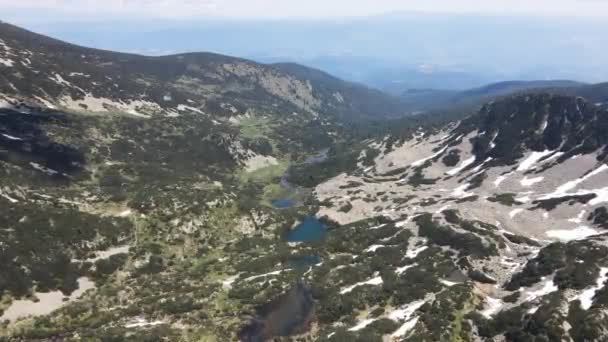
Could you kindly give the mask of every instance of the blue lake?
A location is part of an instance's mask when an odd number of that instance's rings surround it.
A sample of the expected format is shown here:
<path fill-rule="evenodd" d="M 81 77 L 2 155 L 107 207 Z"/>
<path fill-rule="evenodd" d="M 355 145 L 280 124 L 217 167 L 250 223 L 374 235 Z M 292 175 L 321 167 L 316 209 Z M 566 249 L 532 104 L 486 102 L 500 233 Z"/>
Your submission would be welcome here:
<path fill-rule="evenodd" d="M 282 198 L 280 199 L 273 199 L 271 202 L 272 206 L 277 209 L 284 209 L 292 207 L 295 205 L 295 201 L 292 199 L 286 198 Z"/>
<path fill-rule="evenodd" d="M 321 222 L 314 216 L 306 216 L 303 221 L 299 224 L 293 229 L 286 234 L 285 240 L 291 242 L 306 242 L 318 240 L 322 239 L 325 235 L 326 231 L 325 225 Z"/>

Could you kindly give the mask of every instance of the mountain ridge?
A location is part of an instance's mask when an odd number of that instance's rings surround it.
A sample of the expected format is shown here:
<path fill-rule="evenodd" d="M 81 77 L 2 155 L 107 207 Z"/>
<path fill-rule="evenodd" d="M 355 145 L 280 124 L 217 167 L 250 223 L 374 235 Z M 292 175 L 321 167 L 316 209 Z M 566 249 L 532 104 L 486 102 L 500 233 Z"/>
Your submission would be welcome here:
<path fill-rule="evenodd" d="M 287 102 L 302 110 L 321 111 L 344 118 L 402 116 L 394 99 L 389 96 L 365 87 L 331 77 L 327 78 L 334 84 L 331 88 L 335 93 L 326 94 L 313 88 L 323 88 L 323 82 L 313 85 L 305 78 L 298 78 L 278 68 L 239 58 L 204 52 L 153 57 L 107 51 L 87 48 L 63 42 L 30 32 L 9 24 L 2 24 L 0 32 L 4 39 L 17 42 L 21 60 L 19 64 L 11 58 L 10 46 L 4 45 L 3 58 L 5 68 L 17 68 L 23 79 L 36 78 L 39 89 L 29 89 L 10 74 L 5 76 L 6 82 L 19 89 L 28 90 L 31 94 L 44 99 L 47 92 L 52 97 L 48 101 L 57 101 L 51 83 L 44 84 L 40 72 L 45 73 L 57 83 L 74 82 L 81 90 L 72 92 L 71 96 L 84 96 L 81 92 L 97 92 L 103 94 L 102 90 L 72 76 L 87 77 L 89 83 L 94 81 L 112 88 L 116 83 L 123 91 L 130 90 L 130 97 L 143 97 L 161 107 L 169 105 L 175 110 L 175 103 L 163 100 L 165 93 L 175 92 L 177 97 L 184 89 L 178 89 L 180 78 L 181 82 L 194 81 L 200 88 L 217 87 L 218 92 L 206 94 L 187 93 L 180 97 L 198 95 L 200 101 L 208 100 L 211 95 L 221 97 L 222 92 L 236 91 L 242 93 L 255 93 L 257 88 L 276 100 Z M 349 100 L 355 96 L 348 93 L 340 94 L 346 84 L 346 91 L 354 90 L 357 97 L 366 97 L 375 102 L 395 102 L 393 106 L 383 112 L 367 106 L 363 111 L 354 106 L 343 108 L 344 98 Z M 301 74 L 314 74 L 320 72 L 303 66 L 297 66 Z M 229 87 L 232 79 L 242 86 L 254 88 L 248 90 Z M 61 79 L 56 79 L 52 72 L 65 71 L 72 69 L 68 75 L 60 75 Z M 1 91 L 6 94 L 16 93 L 14 89 L 5 85 Z M 146 77 L 161 84 L 146 86 Z M 244 94 L 240 97 L 262 97 L 262 93 L 254 95 Z M 112 94 L 122 100 L 128 100 L 120 94 Z M 59 65 L 60 69 L 54 69 L 53 65 Z"/>

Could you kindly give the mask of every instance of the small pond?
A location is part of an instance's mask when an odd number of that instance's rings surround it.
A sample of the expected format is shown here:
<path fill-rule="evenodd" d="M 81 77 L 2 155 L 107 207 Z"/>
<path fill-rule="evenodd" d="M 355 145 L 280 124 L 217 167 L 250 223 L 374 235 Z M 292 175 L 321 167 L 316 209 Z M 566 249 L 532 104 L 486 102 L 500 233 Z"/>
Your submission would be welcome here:
<path fill-rule="evenodd" d="M 325 236 L 326 232 L 326 226 L 314 216 L 310 215 L 304 218 L 301 223 L 300 223 L 285 235 L 285 240 L 289 242 L 307 242 L 319 240 Z"/>
<path fill-rule="evenodd" d="M 296 202 L 294 199 L 286 198 L 281 198 L 277 199 L 273 199 L 270 204 L 276 209 L 286 209 L 295 206 Z"/>

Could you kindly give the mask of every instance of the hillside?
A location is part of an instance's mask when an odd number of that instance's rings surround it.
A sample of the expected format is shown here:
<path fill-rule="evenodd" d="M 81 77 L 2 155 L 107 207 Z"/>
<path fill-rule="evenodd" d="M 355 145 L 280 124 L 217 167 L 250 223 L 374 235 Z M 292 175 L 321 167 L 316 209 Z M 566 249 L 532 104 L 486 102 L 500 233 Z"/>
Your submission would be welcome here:
<path fill-rule="evenodd" d="M 450 108 L 458 108 L 465 109 L 473 107 L 478 107 L 490 100 L 499 97 L 519 92 L 539 90 L 540 89 L 556 91 L 563 88 L 574 90 L 585 85 L 579 82 L 564 80 L 552 80 L 550 81 L 508 81 L 489 84 L 481 87 L 461 91 L 455 90 L 425 89 L 413 89 L 405 92 L 401 95 L 402 103 L 410 112 L 422 112 L 444 110 Z"/>
<path fill-rule="evenodd" d="M 149 58 L 76 47 L 2 23 L 0 35 L 0 340 L 41 341 L 487 341 L 602 341 L 608 339 L 608 172 L 608 112 L 603 102 L 608 94 L 602 85 L 551 89 L 501 96 L 468 115 L 461 111 L 381 121 L 352 120 L 390 114 L 392 103 L 382 103 L 383 94 L 292 64 L 266 65 L 208 53 Z M 483 94 L 513 87 L 508 84 L 477 92 Z"/>
<path fill-rule="evenodd" d="M 327 76 L 317 77 L 321 72 L 301 66 L 290 67 L 259 64 L 242 59 L 208 53 L 195 53 L 158 57 L 150 57 L 96 50 L 72 45 L 30 32 L 3 22 L 0 26 L 0 52 L 2 75 L 0 91 L 9 103 L 24 101 L 71 111 L 106 112 L 114 110 L 135 115 L 177 115 L 181 112 L 196 110 L 229 115 L 245 113 L 246 109 L 253 107 L 261 111 L 272 111 L 278 109 L 284 112 L 302 110 L 346 119 L 390 117 L 397 117 L 401 115 L 395 99 L 376 91 Z M 385 103 L 381 108 L 362 104 L 368 103 Z M 10 98 L 27 93 L 27 98 Z"/>

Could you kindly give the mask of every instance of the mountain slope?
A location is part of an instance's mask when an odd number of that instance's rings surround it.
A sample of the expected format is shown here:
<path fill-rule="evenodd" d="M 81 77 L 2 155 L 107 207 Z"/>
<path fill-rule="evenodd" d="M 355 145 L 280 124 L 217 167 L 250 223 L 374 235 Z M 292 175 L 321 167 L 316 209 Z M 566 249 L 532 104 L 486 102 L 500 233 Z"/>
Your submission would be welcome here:
<path fill-rule="evenodd" d="M 556 91 L 562 88 L 574 89 L 585 85 L 579 82 L 564 80 L 552 80 L 550 81 L 508 81 L 495 83 L 480 87 L 462 91 L 449 90 L 421 89 L 414 89 L 403 93 L 401 96 L 404 106 L 408 107 L 410 111 L 433 111 L 451 108 L 463 108 L 479 106 L 485 102 L 498 97 L 508 95 L 513 93 L 543 89 L 551 89 Z"/>
<path fill-rule="evenodd" d="M 539 94 L 513 96 L 488 104 L 476 115 L 438 131 L 421 131 L 412 137 L 388 146 L 387 139 L 369 142 L 368 149 L 361 157 L 358 170 L 341 175 L 318 185 L 315 192 L 321 207 L 318 214 L 345 227 L 372 217 L 381 216 L 399 227 L 387 235 L 408 233 L 410 242 L 405 248 L 395 242 L 393 237 L 367 240 L 368 249 L 350 251 L 361 261 L 382 254 L 385 267 L 370 268 L 354 282 L 380 276 L 379 285 L 362 288 L 353 297 L 362 298 L 363 293 L 386 291 L 396 281 L 398 285 L 391 303 L 405 295 L 408 308 L 417 303 L 425 303 L 407 316 L 404 340 L 480 340 L 501 338 L 508 341 L 539 338 L 550 340 L 602 340 L 606 338 L 603 326 L 608 316 L 605 296 L 608 265 L 608 234 L 604 220 L 608 198 L 605 185 L 608 180 L 606 159 L 608 111 L 581 98 L 558 95 Z M 378 333 L 371 323 L 395 316 L 393 311 L 374 316 L 371 311 L 355 311 L 359 320 L 350 324 L 351 338 L 361 335 L 359 323 Z M 425 282 L 425 293 L 418 293 L 404 282 Z M 374 155 L 373 163 L 362 163 L 366 154 Z"/>
<path fill-rule="evenodd" d="M 372 107 L 360 107 L 366 98 L 371 103 L 396 101 L 387 95 L 330 77 L 307 78 L 320 72 L 300 66 L 295 69 L 299 72 L 291 73 L 289 68 L 264 65 L 241 59 L 208 53 L 196 53 L 159 57 L 146 57 L 85 48 L 65 43 L 26 31 L 2 22 L 0 26 L 0 52 L 2 75 L 0 91 L 6 96 L 28 94 L 27 100 L 68 110 L 102 112 L 112 110 L 145 115 L 163 112 L 175 115 L 189 108 L 205 111 L 223 112 L 229 114 L 243 114 L 248 107 L 257 107 L 261 110 L 271 110 L 278 107 L 287 110 L 303 110 L 346 118 L 401 116 L 398 106 Z"/>

